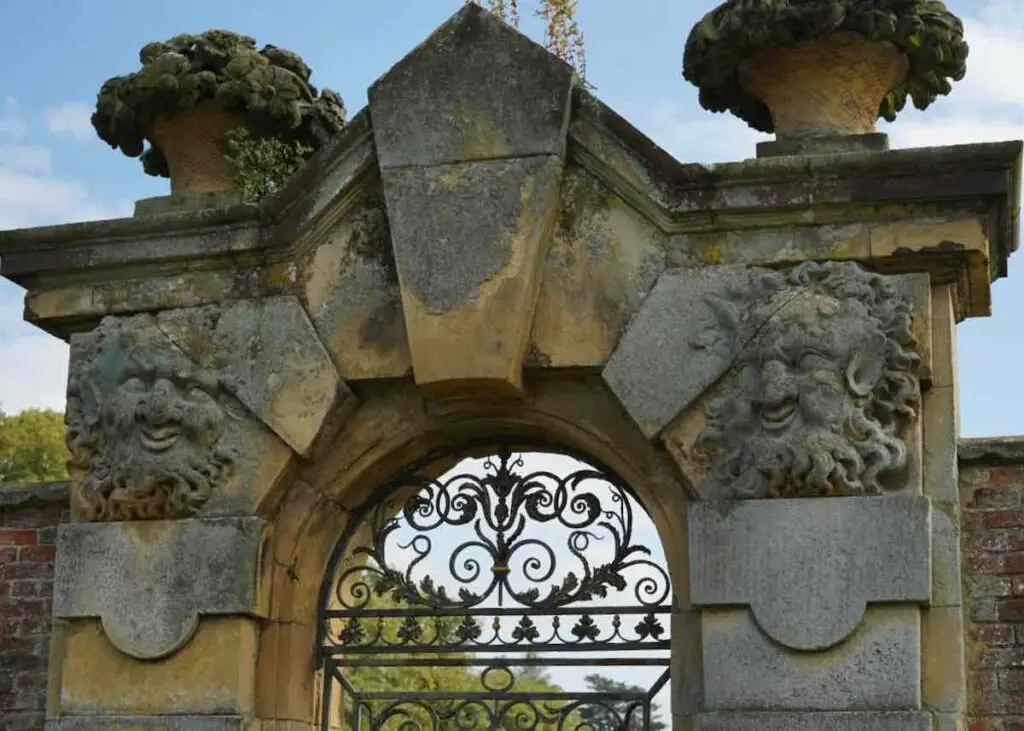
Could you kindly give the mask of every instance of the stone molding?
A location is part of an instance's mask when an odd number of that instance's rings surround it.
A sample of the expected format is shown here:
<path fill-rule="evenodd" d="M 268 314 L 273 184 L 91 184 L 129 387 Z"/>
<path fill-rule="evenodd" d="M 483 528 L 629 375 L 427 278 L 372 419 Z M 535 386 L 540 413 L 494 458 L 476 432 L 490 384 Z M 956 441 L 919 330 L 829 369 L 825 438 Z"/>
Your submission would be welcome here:
<path fill-rule="evenodd" d="M 185 645 L 196 631 L 201 616 L 226 615 L 267 616 L 268 589 L 263 580 L 264 546 L 268 537 L 268 523 L 255 517 L 161 521 L 92 523 L 76 522 L 60 525 L 58 532 L 53 608 L 54 617 L 64 619 L 99 617 L 107 637 L 121 652 L 144 661 L 165 658 Z"/>

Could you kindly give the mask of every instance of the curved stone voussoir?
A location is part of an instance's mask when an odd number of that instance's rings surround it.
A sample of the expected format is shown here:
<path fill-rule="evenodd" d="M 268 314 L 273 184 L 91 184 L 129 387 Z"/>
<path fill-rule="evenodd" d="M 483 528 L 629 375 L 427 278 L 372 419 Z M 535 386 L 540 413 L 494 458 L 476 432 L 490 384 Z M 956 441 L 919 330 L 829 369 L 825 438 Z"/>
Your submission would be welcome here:
<path fill-rule="evenodd" d="M 355 398 L 339 377 L 332 361 L 298 299 L 293 296 L 279 296 L 256 300 L 243 300 L 222 305 L 162 312 L 157 319 L 159 327 L 173 343 L 191 358 L 210 370 L 231 393 L 299 455 L 308 455 L 327 417 L 333 410 L 351 408 Z"/>
<path fill-rule="evenodd" d="M 193 635 L 202 616 L 229 615 L 266 616 L 266 586 L 261 580 L 264 545 L 267 538 L 267 523 L 257 518 L 225 518 L 217 519 L 105 523 L 69 523 L 59 527 L 54 586 L 54 616 L 65 619 L 99 617 L 107 637 L 119 651 L 138 659 L 151 660 L 167 657 L 186 645 Z"/>

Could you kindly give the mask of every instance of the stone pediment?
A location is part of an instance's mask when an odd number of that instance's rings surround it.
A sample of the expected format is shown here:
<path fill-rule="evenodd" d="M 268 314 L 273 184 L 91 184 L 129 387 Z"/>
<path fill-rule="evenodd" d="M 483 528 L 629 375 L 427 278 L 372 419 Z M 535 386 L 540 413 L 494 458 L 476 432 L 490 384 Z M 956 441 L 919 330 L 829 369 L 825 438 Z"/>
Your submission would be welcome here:
<path fill-rule="evenodd" d="M 933 283 L 955 284 L 959 318 L 989 313 L 991 281 L 1006 274 L 1006 260 L 1016 246 L 1021 145 L 1012 143 L 762 159 L 707 166 L 678 162 L 576 82 L 570 68 L 478 7 L 469 4 L 372 86 L 369 107 L 355 116 L 339 139 L 317 153 L 287 186 L 260 206 L 240 205 L 0 233 L 0 274 L 27 288 L 25 319 L 62 338 L 95 326 L 102 317 L 282 295 L 297 296 L 345 381 L 413 374 L 425 386 L 461 381 L 519 389 L 523 366 L 601 368 L 663 271 L 708 264 L 785 265 L 818 258 L 863 261 L 880 273 L 928 273 Z"/>

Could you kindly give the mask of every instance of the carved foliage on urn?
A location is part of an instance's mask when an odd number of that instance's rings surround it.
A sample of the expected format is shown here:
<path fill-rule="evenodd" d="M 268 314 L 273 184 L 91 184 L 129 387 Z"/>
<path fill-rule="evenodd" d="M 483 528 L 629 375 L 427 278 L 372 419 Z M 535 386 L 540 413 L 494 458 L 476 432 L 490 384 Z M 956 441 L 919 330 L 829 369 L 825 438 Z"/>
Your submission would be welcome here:
<path fill-rule="evenodd" d="M 201 369 L 157 333 L 149 315 L 122 321 L 107 317 L 93 332 L 73 337 L 67 405 L 67 443 L 71 454 L 72 498 L 77 518 L 94 520 L 174 519 L 194 515 L 234 472 L 237 455 L 224 438 L 228 421 L 240 417 L 243 407 L 220 387 L 215 377 Z"/>
<path fill-rule="evenodd" d="M 785 272 L 752 269 L 748 286 L 708 296 L 706 303 L 717 315 L 717 325 L 701 334 L 694 347 L 737 353 L 731 370 L 717 394 L 706 401 L 707 422 L 697 437 L 693 450 L 707 466 L 704 496 L 719 499 L 875 495 L 903 487 L 908 450 L 904 438 L 905 428 L 918 417 L 920 348 L 911 331 L 912 309 L 893 283 L 852 263 L 808 263 Z"/>

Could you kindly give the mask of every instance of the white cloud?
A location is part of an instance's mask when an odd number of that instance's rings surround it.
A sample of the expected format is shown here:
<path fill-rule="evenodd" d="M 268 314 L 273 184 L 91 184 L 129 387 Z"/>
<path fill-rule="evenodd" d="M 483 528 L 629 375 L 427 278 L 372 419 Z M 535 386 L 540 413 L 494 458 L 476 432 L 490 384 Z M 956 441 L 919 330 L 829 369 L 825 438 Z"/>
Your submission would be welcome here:
<path fill-rule="evenodd" d="M 68 137 L 80 141 L 86 141 L 92 139 L 95 134 L 90 121 L 92 110 L 87 104 L 72 102 L 47 110 L 44 114 L 47 128 L 53 134 L 60 137 Z"/>
<path fill-rule="evenodd" d="M 28 126 L 20 115 L 18 105 L 15 99 L 7 97 L 0 108 L 0 141 L 15 142 L 19 141 L 28 133 Z"/>
<path fill-rule="evenodd" d="M 17 144 L 28 133 L 28 127 L 16 101 L 8 98 L 0 111 L 0 230 L 77 221 L 95 220 L 130 215 L 130 204 L 122 202 L 113 205 L 97 200 L 85 184 L 57 176 L 51 173 L 52 153 L 48 148 L 35 145 Z"/>
<path fill-rule="evenodd" d="M 34 173 L 48 173 L 51 167 L 52 159 L 52 153 L 48 148 L 31 145 L 8 145 L 0 147 L 0 170 L 4 168 Z"/>

